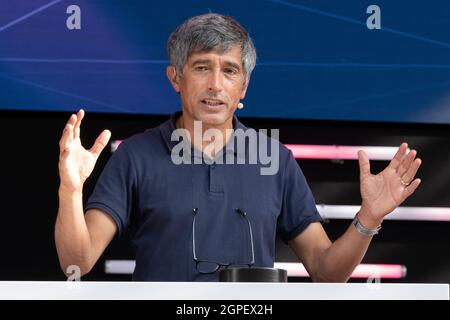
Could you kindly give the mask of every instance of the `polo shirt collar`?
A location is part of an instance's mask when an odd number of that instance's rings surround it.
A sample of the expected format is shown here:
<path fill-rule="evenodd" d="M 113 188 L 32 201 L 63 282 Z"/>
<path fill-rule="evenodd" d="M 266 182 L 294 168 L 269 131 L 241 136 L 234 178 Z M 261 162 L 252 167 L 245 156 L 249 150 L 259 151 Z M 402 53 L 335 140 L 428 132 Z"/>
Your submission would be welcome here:
<path fill-rule="evenodd" d="M 173 147 L 179 143 L 179 141 L 172 141 L 171 138 L 172 133 L 176 128 L 176 121 L 182 114 L 181 110 L 172 114 L 169 120 L 160 125 L 160 132 L 169 153 L 171 153 Z M 235 134 L 234 131 L 229 141 L 225 147 L 226 152 L 233 152 L 236 157 L 242 155 L 238 155 L 237 147 L 232 148 L 233 144 L 229 143 L 235 139 Z M 236 115 L 233 115 L 233 122 L 232 120 L 234 130 L 241 129 L 245 132 L 248 128 L 241 123 L 237 118 Z M 245 154 L 248 154 L 248 147 L 245 143 Z M 222 155 L 222 150 L 221 150 L 217 156 Z M 193 153 L 196 154 L 196 152 Z"/>

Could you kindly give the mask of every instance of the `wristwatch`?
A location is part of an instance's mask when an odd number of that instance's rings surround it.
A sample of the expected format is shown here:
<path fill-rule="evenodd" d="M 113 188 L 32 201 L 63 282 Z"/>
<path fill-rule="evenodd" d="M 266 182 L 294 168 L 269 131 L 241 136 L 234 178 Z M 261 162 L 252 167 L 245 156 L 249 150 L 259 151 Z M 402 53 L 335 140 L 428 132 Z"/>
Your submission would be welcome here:
<path fill-rule="evenodd" d="M 380 225 L 375 229 L 369 229 L 362 225 L 358 218 L 359 211 L 355 216 L 355 217 L 352 223 L 355 227 L 358 232 L 363 235 L 368 236 L 372 236 L 378 234 L 380 229 L 381 229 L 381 225 Z"/>

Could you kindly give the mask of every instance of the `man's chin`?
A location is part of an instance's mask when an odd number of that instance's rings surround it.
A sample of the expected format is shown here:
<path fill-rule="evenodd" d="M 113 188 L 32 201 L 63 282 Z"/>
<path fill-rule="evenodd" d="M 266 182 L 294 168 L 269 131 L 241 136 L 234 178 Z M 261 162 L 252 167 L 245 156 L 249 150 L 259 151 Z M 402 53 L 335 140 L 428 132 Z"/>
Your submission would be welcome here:
<path fill-rule="evenodd" d="M 223 127 L 226 123 L 229 118 L 228 115 L 218 113 L 216 114 L 203 114 L 198 117 L 198 121 L 201 121 L 203 126 L 213 127 L 217 126 L 218 127 Z"/>

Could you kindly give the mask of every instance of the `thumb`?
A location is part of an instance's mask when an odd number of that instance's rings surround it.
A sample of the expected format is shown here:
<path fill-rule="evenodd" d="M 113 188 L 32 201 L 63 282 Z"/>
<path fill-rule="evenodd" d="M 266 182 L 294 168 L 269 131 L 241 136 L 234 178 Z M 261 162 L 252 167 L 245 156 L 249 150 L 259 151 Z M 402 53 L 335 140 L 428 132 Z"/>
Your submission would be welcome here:
<path fill-rule="evenodd" d="M 360 170 L 360 176 L 362 177 L 368 175 L 370 175 L 370 163 L 367 155 L 363 150 L 359 150 L 358 153 L 358 158 Z"/>
<path fill-rule="evenodd" d="M 98 158 L 100 154 L 108 143 L 108 140 L 109 142 L 111 136 L 111 132 L 108 130 L 104 130 L 97 138 L 92 147 L 90 150 L 90 152 L 96 156 L 96 158 Z"/>

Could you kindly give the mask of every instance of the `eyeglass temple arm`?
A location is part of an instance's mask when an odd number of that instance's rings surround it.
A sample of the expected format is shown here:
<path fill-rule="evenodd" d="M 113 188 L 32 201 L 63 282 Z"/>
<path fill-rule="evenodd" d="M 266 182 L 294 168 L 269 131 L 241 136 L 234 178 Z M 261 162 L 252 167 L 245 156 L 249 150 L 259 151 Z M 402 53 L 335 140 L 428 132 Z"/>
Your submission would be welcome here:
<path fill-rule="evenodd" d="M 253 236 L 251 224 L 249 218 L 247 217 L 247 213 L 243 210 L 239 208 L 237 208 L 236 211 L 244 217 L 248 225 L 250 233 L 251 249 L 252 258 L 251 261 L 251 265 L 255 264 L 254 263 L 254 249 Z"/>
<path fill-rule="evenodd" d="M 193 214 L 194 216 L 192 226 L 192 233 L 193 231 L 192 238 L 193 252 L 194 260 L 197 261 L 196 253 L 195 236 L 195 225 L 196 215 L 198 212 L 198 208 L 193 208 Z"/>

